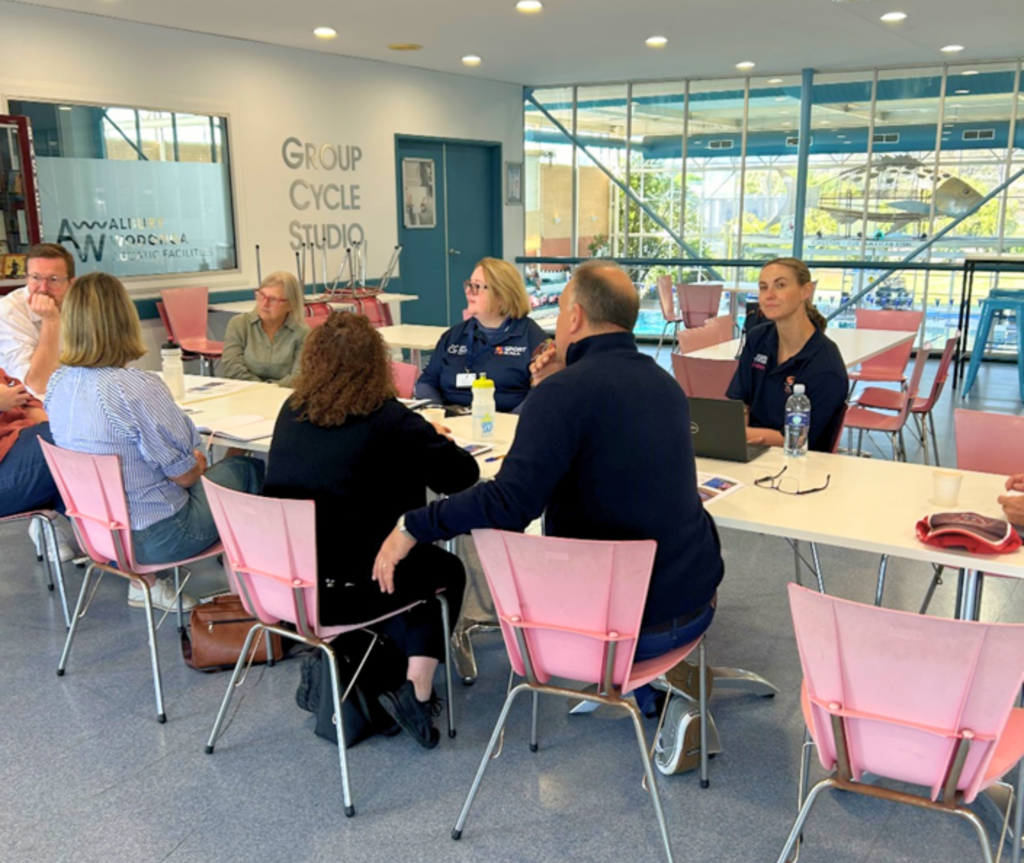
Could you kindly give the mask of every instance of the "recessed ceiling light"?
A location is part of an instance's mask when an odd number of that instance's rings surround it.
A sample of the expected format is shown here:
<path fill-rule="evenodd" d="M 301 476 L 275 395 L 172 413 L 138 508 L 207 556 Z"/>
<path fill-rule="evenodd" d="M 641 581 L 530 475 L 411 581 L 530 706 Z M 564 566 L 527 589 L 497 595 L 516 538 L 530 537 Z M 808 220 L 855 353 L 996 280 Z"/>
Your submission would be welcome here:
<path fill-rule="evenodd" d="M 752 61 L 742 61 L 735 64 L 735 68 L 742 70 L 746 70 L 751 69 L 755 67 L 755 63 Z"/>
<path fill-rule="evenodd" d="M 978 70 L 967 70 L 961 73 L 961 74 L 965 76 L 972 76 L 980 74 Z"/>
<path fill-rule="evenodd" d="M 775 85 L 784 83 L 782 78 L 771 78 L 767 80 L 767 84 Z"/>
<path fill-rule="evenodd" d="M 524 13 L 530 14 L 542 11 L 544 5 L 538 0 L 520 0 L 516 4 L 517 10 Z"/>
<path fill-rule="evenodd" d="M 479 55 L 471 55 L 462 56 L 462 64 L 469 66 L 478 66 L 482 62 L 482 58 Z"/>
<path fill-rule="evenodd" d="M 903 21 L 907 18 L 907 14 L 902 12 L 891 12 L 883 14 L 880 19 L 881 21 L 890 23 Z"/>
<path fill-rule="evenodd" d="M 830 121 L 828 120 L 821 120 L 819 125 L 827 126 L 825 125 L 830 125 Z"/>
<path fill-rule="evenodd" d="M 783 96 L 779 96 L 781 97 L 775 97 L 775 101 L 780 101 L 778 102 L 786 101 L 787 97 Z"/>
<path fill-rule="evenodd" d="M 840 139 L 845 139 L 847 135 L 843 134 L 837 134 L 837 138 Z"/>
<path fill-rule="evenodd" d="M 71 111 L 73 107 L 69 106 L 61 105 L 57 108 L 62 111 Z"/>
<path fill-rule="evenodd" d="M 955 95 L 965 95 L 970 93 L 971 92 L 967 89 L 957 89 L 959 90 L 955 90 Z"/>
<path fill-rule="evenodd" d="M 667 37 L 661 36 L 653 36 L 646 39 L 645 42 L 648 47 L 657 48 L 664 47 L 668 41 Z"/>
<path fill-rule="evenodd" d="M 941 51 L 945 53 L 956 53 L 964 50 L 964 46 L 955 44 L 949 44 L 941 48 Z"/>
<path fill-rule="evenodd" d="M 422 49 L 422 45 L 415 43 L 392 43 L 387 45 L 389 50 L 398 51 L 414 51 Z"/>
<path fill-rule="evenodd" d="M 337 32 L 334 28 L 323 26 L 314 28 L 313 32 L 316 37 L 322 39 L 332 39 L 337 36 Z"/>

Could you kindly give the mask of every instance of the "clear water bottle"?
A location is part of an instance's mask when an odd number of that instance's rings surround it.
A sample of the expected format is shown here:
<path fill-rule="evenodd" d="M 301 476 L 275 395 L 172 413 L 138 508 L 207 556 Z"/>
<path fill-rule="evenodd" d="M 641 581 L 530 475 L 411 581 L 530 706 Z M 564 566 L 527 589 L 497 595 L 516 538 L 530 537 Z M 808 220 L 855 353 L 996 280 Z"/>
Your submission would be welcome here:
<path fill-rule="evenodd" d="M 161 346 L 162 377 L 175 400 L 180 401 L 184 399 L 185 393 L 184 370 L 182 352 L 179 346 L 169 341 Z"/>
<path fill-rule="evenodd" d="M 787 456 L 799 457 L 807 455 L 811 407 L 811 403 L 805 392 L 805 385 L 796 383 L 793 387 L 793 394 L 788 398 L 785 407 L 784 451 Z"/>
<path fill-rule="evenodd" d="M 477 442 L 487 442 L 493 439 L 494 435 L 495 415 L 495 391 L 494 382 L 482 374 L 472 383 L 472 420 L 473 440 Z"/>

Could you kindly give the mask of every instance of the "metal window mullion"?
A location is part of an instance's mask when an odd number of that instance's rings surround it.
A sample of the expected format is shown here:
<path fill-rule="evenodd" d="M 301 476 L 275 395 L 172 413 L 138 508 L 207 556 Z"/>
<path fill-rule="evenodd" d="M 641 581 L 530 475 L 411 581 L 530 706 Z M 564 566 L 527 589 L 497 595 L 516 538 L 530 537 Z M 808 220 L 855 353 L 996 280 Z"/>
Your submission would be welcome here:
<path fill-rule="evenodd" d="M 171 115 L 172 139 L 173 155 L 175 163 L 180 161 L 180 151 L 178 133 L 176 117 L 176 113 L 172 112 Z"/>
<path fill-rule="evenodd" d="M 681 241 L 685 241 L 686 232 L 687 182 L 688 138 L 688 131 L 690 100 L 690 79 L 685 79 L 684 85 L 683 124 L 681 150 L 681 178 L 679 235 Z M 679 257 L 683 256 L 682 242 L 677 245 Z M 677 272 L 677 279 L 682 282 L 682 268 L 680 267 Z"/>
<path fill-rule="evenodd" d="M 1004 178 L 1010 175 L 1012 171 L 1017 119 L 1019 107 L 1021 68 L 1021 63 L 1018 59 L 1013 91 L 1010 115 Z M 1002 254 L 1005 247 L 1005 223 L 1008 205 L 1009 189 L 1007 188 L 1001 196 L 997 229 L 998 231 L 997 254 Z"/>
<path fill-rule="evenodd" d="M 572 256 L 579 256 L 580 252 L 579 247 L 579 169 L 578 148 L 574 142 L 578 134 L 578 86 L 572 86 L 572 104 L 571 127 L 574 140 L 571 151 L 571 216 L 572 220 L 571 233 L 571 240 Z"/>
<path fill-rule="evenodd" d="M 949 64 L 943 64 L 940 86 L 939 114 L 937 119 L 935 153 L 933 166 L 931 199 L 929 209 L 929 236 L 933 236 L 935 232 L 936 198 L 941 161 L 942 149 L 942 131 L 944 126 L 945 108 L 948 80 Z M 924 316 L 923 325 L 918 332 L 918 348 L 924 345 L 927 326 L 928 311 L 927 300 L 930 283 L 930 271 L 926 270 L 924 276 L 924 289 L 923 308 Z M 931 262 L 932 256 L 931 247 L 927 251 L 927 260 Z"/>
<path fill-rule="evenodd" d="M 801 81 L 801 98 L 798 146 L 798 156 L 792 252 L 794 257 L 800 258 L 803 253 L 803 243 L 806 207 L 810 141 L 811 133 L 811 112 L 813 97 L 814 69 L 803 69 Z"/>
<path fill-rule="evenodd" d="M 867 252 L 867 228 L 870 197 L 872 185 L 871 174 L 873 163 L 873 150 L 875 122 L 875 115 L 877 107 L 878 69 L 873 69 L 867 145 L 867 159 L 865 175 L 864 194 L 862 208 L 862 225 L 860 251 L 860 259 L 865 261 Z M 857 289 L 854 293 L 861 291 L 864 286 L 864 270 L 859 270 L 856 275 Z"/>
<path fill-rule="evenodd" d="M 626 120 L 625 135 L 626 139 L 625 158 L 625 185 L 627 189 L 631 189 L 631 148 L 632 126 L 632 83 L 627 83 L 626 108 Z M 627 256 L 629 251 L 630 229 L 629 217 L 632 205 L 631 197 L 627 195 L 625 204 L 624 245 Z"/>
<path fill-rule="evenodd" d="M 745 208 L 746 149 L 747 145 L 749 106 L 750 76 L 745 76 L 744 81 L 744 91 L 741 138 L 738 211 L 739 215 L 737 230 L 737 258 L 743 258 L 743 223 Z M 738 290 L 730 293 L 729 303 L 732 316 L 736 321 L 738 309 Z M 734 287 L 738 288 L 740 280 L 740 267 L 734 269 L 735 275 Z"/>

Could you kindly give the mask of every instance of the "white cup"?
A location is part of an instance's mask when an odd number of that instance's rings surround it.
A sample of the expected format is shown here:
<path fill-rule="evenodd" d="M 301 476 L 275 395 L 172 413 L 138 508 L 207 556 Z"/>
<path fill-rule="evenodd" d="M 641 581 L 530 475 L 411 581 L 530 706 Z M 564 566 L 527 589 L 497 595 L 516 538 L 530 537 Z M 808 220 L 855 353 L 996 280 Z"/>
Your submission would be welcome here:
<path fill-rule="evenodd" d="M 428 422 L 433 423 L 443 424 L 445 419 L 445 412 L 444 408 L 425 408 L 420 411 L 421 414 Z"/>
<path fill-rule="evenodd" d="M 962 478 L 962 473 L 946 470 L 935 470 L 933 474 L 934 484 L 934 503 L 939 506 L 950 507 L 957 505 Z"/>

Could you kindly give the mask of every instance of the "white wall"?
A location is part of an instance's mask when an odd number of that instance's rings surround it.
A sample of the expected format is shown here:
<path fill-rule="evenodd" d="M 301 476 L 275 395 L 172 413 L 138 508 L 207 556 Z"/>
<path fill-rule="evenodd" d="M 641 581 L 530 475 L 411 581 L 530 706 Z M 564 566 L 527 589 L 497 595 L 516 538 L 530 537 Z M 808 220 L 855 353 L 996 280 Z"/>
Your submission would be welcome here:
<path fill-rule="evenodd" d="M 255 282 L 255 244 L 261 244 L 262 271 L 295 267 L 288 226 L 293 220 L 316 221 L 292 208 L 288 190 L 295 179 L 360 185 L 361 209 L 356 212 L 323 211 L 322 222 L 360 221 L 369 247 L 368 277 L 379 277 L 397 240 L 394 136 L 400 134 L 502 142 L 503 161 L 523 161 L 522 91 L 520 86 L 204 35 L 0 1 L 0 32 L 5 50 L 0 53 L 0 111 L 5 112 L 7 99 L 73 102 L 219 114 L 229 117 L 240 272 L 202 278 L 213 290 L 252 286 Z M 291 170 L 284 163 L 281 145 L 290 136 L 307 143 L 358 145 L 364 155 L 355 173 Z M 523 253 L 523 208 L 504 207 L 504 256 L 509 259 Z M 183 280 L 177 277 L 131 279 L 128 286 L 141 297 Z"/>

